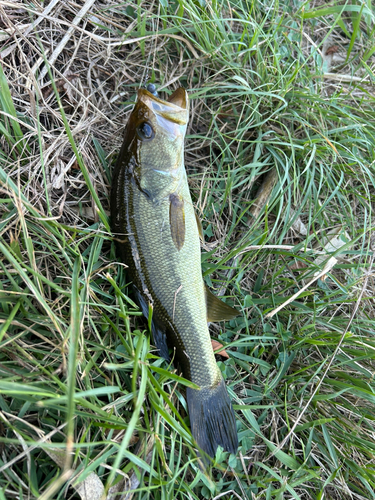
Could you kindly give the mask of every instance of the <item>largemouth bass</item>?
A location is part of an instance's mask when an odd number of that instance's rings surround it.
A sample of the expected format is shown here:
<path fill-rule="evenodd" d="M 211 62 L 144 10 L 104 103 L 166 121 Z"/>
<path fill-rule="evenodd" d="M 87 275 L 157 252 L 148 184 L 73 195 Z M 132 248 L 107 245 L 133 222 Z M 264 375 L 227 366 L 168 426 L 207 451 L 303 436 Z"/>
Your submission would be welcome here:
<path fill-rule="evenodd" d="M 187 399 L 192 433 L 200 449 L 211 457 L 215 456 L 218 444 L 231 453 L 237 453 L 238 443 L 234 412 L 220 371 L 215 360 L 207 322 L 233 318 L 239 313 L 208 291 L 202 279 L 199 229 L 190 195 L 184 163 L 184 139 L 189 116 L 187 91 L 180 87 L 165 101 L 145 89 L 138 90 L 138 99 L 126 126 L 124 140 L 114 171 L 111 195 L 111 221 L 118 254 L 121 260 L 128 265 L 128 272 L 133 284 L 137 302 L 147 318 L 152 308 L 152 332 L 154 342 L 163 358 L 172 359 L 182 372 L 183 376 L 199 386 L 199 390 L 187 388 Z"/>

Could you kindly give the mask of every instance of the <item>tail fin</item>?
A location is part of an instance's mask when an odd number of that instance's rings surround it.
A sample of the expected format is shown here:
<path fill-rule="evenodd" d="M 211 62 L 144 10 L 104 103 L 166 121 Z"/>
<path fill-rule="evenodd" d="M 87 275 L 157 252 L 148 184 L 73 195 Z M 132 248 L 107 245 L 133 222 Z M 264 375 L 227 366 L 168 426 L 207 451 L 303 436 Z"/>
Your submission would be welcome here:
<path fill-rule="evenodd" d="M 224 450 L 236 454 L 238 446 L 238 439 L 234 412 L 223 378 L 218 385 L 213 388 L 209 387 L 198 390 L 187 388 L 187 397 L 191 426 L 192 434 L 200 448 L 211 457 L 215 456 L 218 445 L 222 446 Z"/>

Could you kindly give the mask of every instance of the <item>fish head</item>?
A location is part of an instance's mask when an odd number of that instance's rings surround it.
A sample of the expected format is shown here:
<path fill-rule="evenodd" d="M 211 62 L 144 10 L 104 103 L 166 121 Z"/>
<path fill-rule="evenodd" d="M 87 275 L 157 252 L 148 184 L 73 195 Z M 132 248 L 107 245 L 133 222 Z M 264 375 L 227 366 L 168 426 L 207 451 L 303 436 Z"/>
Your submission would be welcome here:
<path fill-rule="evenodd" d="M 189 115 L 189 104 L 188 95 L 185 89 L 179 88 L 166 100 L 160 99 L 145 89 L 139 89 L 138 94 L 138 99 L 129 119 L 126 132 L 128 148 L 133 154 L 138 172 L 137 176 L 142 189 L 146 192 L 151 189 L 156 192 L 155 183 L 162 185 L 174 184 L 173 189 L 176 189 L 176 183 L 184 174 L 184 141 Z"/>
<path fill-rule="evenodd" d="M 188 94 L 184 88 L 179 88 L 166 100 L 161 99 L 145 89 L 138 90 L 138 97 L 136 105 L 132 113 L 131 119 L 139 140 L 147 144 L 153 142 L 152 147 L 154 151 L 160 146 L 166 153 L 171 143 L 177 145 L 182 144 L 185 136 L 189 115 L 188 107 L 189 103 L 188 98 Z"/>

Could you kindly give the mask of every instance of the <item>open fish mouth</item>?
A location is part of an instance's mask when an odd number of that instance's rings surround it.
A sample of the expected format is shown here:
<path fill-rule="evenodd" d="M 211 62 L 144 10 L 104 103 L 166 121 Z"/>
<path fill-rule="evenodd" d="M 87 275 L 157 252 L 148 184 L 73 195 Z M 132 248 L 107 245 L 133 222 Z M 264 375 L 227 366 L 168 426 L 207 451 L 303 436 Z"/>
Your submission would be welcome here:
<path fill-rule="evenodd" d="M 142 102 L 146 106 L 154 113 L 156 117 L 160 117 L 179 125 L 187 125 L 189 118 L 189 102 L 188 95 L 185 89 L 181 88 L 177 89 L 167 100 L 163 100 L 149 92 L 149 91 L 143 88 L 138 90 L 138 101 Z"/>

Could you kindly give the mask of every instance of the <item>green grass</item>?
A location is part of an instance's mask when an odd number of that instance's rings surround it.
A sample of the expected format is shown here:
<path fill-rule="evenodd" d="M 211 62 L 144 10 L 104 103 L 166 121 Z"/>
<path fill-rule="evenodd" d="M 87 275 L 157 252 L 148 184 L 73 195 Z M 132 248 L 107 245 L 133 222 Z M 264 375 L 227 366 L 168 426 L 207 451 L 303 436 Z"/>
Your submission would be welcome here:
<path fill-rule="evenodd" d="M 374 257 L 375 147 L 374 8 L 370 2 L 329 3 L 236 1 L 203 3 L 191 0 L 176 2 L 110 2 L 95 2 L 72 35 L 42 82 L 37 77 L 80 9 L 70 5 L 52 9 L 26 37 L 20 29 L 4 42 L 0 84 L 0 499 L 46 499 L 81 498 L 76 488 L 94 472 L 107 490 L 117 484 L 122 492 L 132 479 L 133 499 L 375 499 L 375 396 Z M 235 320 L 212 327 L 212 337 L 224 345 L 231 359 L 218 361 L 236 409 L 240 446 L 237 458 L 219 450 L 210 477 L 199 470 L 186 409 L 185 382 L 154 350 L 145 320 L 134 303 L 125 267 L 116 260 L 107 217 L 111 170 L 122 141 L 121 133 L 139 85 L 147 72 L 157 86 L 170 93 L 179 83 L 188 89 L 192 104 L 186 149 L 186 163 L 192 196 L 203 223 L 205 242 L 201 254 L 205 281 L 242 312 Z M 32 3 L 25 2 L 26 11 L 7 8 L 0 30 L 37 21 L 39 15 Z M 278 174 L 265 204 L 255 205 L 259 186 L 270 171 Z M 332 254 L 324 250 L 334 231 L 346 244 Z M 272 317 L 265 317 L 305 285 L 307 289 Z M 338 262 L 320 279 L 312 281 L 332 255 Z M 107 499 L 126 498 L 110 489 Z"/>

